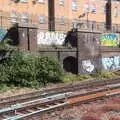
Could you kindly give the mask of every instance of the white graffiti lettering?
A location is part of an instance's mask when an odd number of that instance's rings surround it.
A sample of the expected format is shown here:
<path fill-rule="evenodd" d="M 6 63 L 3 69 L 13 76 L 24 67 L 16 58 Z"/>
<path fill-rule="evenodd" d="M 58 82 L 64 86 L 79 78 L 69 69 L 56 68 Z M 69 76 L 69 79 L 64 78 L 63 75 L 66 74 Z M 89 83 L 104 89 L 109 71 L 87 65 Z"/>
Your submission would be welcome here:
<path fill-rule="evenodd" d="M 44 32 L 38 31 L 37 36 L 37 44 L 50 45 L 54 44 L 57 45 L 62 45 L 64 43 L 66 35 L 65 33 L 57 32 Z"/>
<path fill-rule="evenodd" d="M 113 57 L 106 58 L 102 58 L 102 62 L 104 69 L 109 70 L 120 69 L 120 56 L 111 56 Z"/>
<path fill-rule="evenodd" d="M 83 61 L 82 62 L 82 66 L 85 71 L 86 69 L 86 71 L 91 73 L 91 71 L 92 73 L 95 68 L 93 64 L 92 64 L 90 60 L 85 60 Z"/>

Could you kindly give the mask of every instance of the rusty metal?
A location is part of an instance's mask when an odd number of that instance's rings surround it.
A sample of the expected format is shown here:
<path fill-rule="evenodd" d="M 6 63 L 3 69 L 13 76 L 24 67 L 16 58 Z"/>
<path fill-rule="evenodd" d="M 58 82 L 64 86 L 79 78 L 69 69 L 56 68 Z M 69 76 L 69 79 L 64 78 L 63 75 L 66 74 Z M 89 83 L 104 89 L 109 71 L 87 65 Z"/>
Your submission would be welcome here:
<path fill-rule="evenodd" d="M 79 83 L 81 84 L 77 84 L 62 86 L 57 88 L 57 87 L 41 91 L 39 90 L 35 92 L 27 93 L 29 94 L 24 94 L 16 96 L 13 96 L 5 98 L 1 98 L 0 101 L 0 108 L 6 107 L 13 104 L 24 102 L 31 100 L 40 99 L 40 98 L 49 97 L 49 96 L 58 94 L 68 92 L 72 92 L 84 89 L 92 89 L 90 88 L 95 89 L 97 87 L 109 87 L 113 85 L 114 83 L 114 85 L 120 83 L 120 79 L 119 78 L 113 79 L 115 80 L 111 79 L 107 80 L 109 79 L 93 80 L 91 80 L 83 82 Z"/>
<path fill-rule="evenodd" d="M 47 99 L 49 98 L 49 102 L 47 102 L 41 101 L 44 103 L 40 104 L 42 103 L 36 103 L 37 100 L 33 101 L 30 101 L 28 106 L 28 102 L 21 104 L 21 107 L 20 104 L 16 108 L 16 106 L 11 108 L 13 109 L 3 112 L 5 110 L 0 110 L 2 111 L 0 115 L 1 119 L 3 115 L 7 117 L 5 119 L 3 118 L 2 120 L 17 120 L 33 116 L 37 114 L 44 113 L 48 111 L 63 107 L 74 104 L 86 102 L 90 100 L 94 100 L 102 98 L 105 98 L 110 96 L 119 95 L 120 93 L 120 85 L 119 85 L 114 84 L 108 87 L 107 85 L 105 88 L 104 88 L 100 90 L 98 89 L 97 91 L 95 88 L 95 90 L 91 92 L 82 93 L 76 92 L 78 93 L 73 92 L 75 93 L 69 93 L 59 94 L 54 96 L 54 94 L 52 97 L 45 98 Z M 52 101 L 53 99 L 51 98 L 54 98 L 54 101 Z M 34 111 L 33 108 L 36 108 Z M 24 105 L 27 104 L 26 106 Z M 23 105 L 25 106 L 22 106 Z"/>

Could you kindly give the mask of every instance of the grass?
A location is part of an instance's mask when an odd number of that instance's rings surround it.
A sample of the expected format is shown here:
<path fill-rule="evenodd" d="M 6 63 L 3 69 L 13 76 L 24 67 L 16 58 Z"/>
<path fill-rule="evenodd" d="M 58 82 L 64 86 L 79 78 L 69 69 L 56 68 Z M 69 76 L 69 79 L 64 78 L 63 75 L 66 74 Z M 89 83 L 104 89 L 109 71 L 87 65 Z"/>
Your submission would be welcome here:
<path fill-rule="evenodd" d="M 6 84 L 0 84 L 0 92 L 6 92 L 9 88 Z"/>
<path fill-rule="evenodd" d="M 99 73 L 90 74 L 76 75 L 68 73 L 64 75 L 63 83 L 64 81 L 64 83 L 69 82 L 70 82 L 73 81 L 71 82 L 77 81 L 81 81 L 88 80 L 97 79 L 110 78 L 115 78 L 120 76 L 120 73 L 118 72 L 107 72 L 103 73 L 97 72 Z"/>
<path fill-rule="evenodd" d="M 109 78 L 115 78 L 120 76 L 120 72 L 108 72 L 104 73 L 100 73 L 90 74 L 77 75 L 69 73 L 66 73 L 64 76 L 64 78 L 62 82 L 65 83 L 73 82 L 80 81 L 84 81 L 96 79 Z M 0 84 L 0 92 L 5 92 L 11 89 L 20 89 L 22 88 L 17 88 L 13 86 L 8 86 L 5 84 Z M 37 87 L 35 88 L 31 88 L 34 89 L 39 89 Z M 51 86 L 49 83 L 48 86 Z M 42 85 L 41 87 L 43 87 Z"/>
<path fill-rule="evenodd" d="M 74 81 L 72 82 L 77 81 L 81 81 L 91 79 L 93 78 L 91 76 L 86 74 L 87 75 L 78 75 L 70 74 L 66 74 L 64 77 L 63 82 L 66 82 L 64 83 L 69 82 Z"/>

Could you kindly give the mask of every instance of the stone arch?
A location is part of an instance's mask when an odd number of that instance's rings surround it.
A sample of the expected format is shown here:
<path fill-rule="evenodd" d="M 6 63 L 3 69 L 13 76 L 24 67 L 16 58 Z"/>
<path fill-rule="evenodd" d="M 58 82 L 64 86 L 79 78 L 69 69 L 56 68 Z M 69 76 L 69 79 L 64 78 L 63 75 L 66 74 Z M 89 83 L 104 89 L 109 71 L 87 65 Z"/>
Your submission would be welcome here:
<path fill-rule="evenodd" d="M 63 67 L 66 72 L 71 72 L 69 73 L 77 74 L 78 72 L 78 65 L 77 58 L 70 56 L 66 58 L 63 60 Z"/>

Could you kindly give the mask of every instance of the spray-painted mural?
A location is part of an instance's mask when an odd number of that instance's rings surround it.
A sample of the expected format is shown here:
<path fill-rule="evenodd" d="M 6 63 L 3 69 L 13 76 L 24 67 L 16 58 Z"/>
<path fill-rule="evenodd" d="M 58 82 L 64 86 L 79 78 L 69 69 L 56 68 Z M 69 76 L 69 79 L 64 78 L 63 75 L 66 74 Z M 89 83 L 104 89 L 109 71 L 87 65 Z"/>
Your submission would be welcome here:
<path fill-rule="evenodd" d="M 111 33 L 109 34 L 102 34 L 100 38 L 101 45 L 104 46 L 118 46 L 119 44 L 119 38 L 117 34 Z"/>
<path fill-rule="evenodd" d="M 99 71 L 104 70 L 108 70 L 108 71 L 112 70 L 116 70 L 120 69 L 120 56 L 113 56 L 106 58 L 107 57 L 103 58 L 91 59 L 86 60 L 82 60 L 82 68 L 81 69 L 82 73 L 93 73 L 97 71 L 98 70 Z"/>
<path fill-rule="evenodd" d="M 102 58 L 102 64 L 105 70 L 111 70 L 120 69 L 120 56 L 111 56 L 113 57 L 106 58 Z"/>
<path fill-rule="evenodd" d="M 82 66 L 85 71 L 90 73 L 94 71 L 95 67 L 94 66 L 91 62 L 90 60 L 86 60 L 82 61 Z"/>
<path fill-rule="evenodd" d="M 112 57 L 104 58 L 99 58 L 95 60 L 93 60 L 91 59 L 82 61 L 82 68 L 85 72 L 90 73 L 94 72 L 97 68 L 99 70 L 103 68 L 105 70 L 115 70 L 120 69 L 120 56 L 110 56 Z M 98 63 L 96 63 L 97 60 Z"/>
<path fill-rule="evenodd" d="M 62 45 L 64 43 L 66 36 L 66 34 L 61 32 L 44 32 L 38 31 L 37 36 L 37 44 L 41 45 L 39 44 L 44 45 L 52 45 L 53 44 L 58 45 Z"/>

